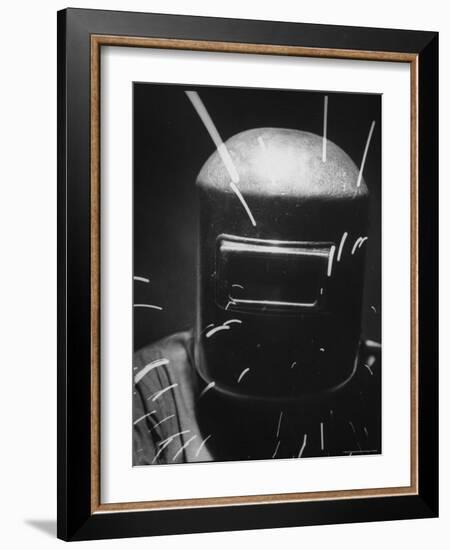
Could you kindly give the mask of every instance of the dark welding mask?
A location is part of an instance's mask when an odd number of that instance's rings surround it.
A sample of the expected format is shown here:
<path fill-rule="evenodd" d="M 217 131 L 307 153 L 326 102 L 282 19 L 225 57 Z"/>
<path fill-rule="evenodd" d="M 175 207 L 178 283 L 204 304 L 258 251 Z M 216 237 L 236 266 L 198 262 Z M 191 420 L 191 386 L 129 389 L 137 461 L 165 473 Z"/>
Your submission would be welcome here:
<path fill-rule="evenodd" d="M 364 256 L 368 217 L 368 190 L 355 164 L 343 150 L 330 141 L 311 133 L 291 129 L 261 128 L 239 133 L 228 140 L 221 150 L 216 150 L 205 163 L 197 178 L 200 214 L 199 261 L 195 358 L 196 369 L 205 387 L 233 396 L 263 400 L 294 400 L 335 392 L 346 385 L 356 370 L 361 329 L 361 312 L 364 272 Z"/>

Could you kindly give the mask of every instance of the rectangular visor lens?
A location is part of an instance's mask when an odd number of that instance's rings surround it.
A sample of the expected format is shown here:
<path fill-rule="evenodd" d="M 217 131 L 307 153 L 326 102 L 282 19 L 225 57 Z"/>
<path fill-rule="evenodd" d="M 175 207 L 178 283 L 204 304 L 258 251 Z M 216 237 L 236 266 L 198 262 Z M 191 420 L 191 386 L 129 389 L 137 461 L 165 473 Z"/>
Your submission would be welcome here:
<path fill-rule="evenodd" d="M 219 238 L 217 252 L 217 278 L 216 297 L 219 306 L 232 310 L 268 312 L 299 311 L 303 310 L 320 309 L 323 303 L 329 253 L 331 245 L 319 243 L 298 243 L 239 238 L 223 236 Z"/>

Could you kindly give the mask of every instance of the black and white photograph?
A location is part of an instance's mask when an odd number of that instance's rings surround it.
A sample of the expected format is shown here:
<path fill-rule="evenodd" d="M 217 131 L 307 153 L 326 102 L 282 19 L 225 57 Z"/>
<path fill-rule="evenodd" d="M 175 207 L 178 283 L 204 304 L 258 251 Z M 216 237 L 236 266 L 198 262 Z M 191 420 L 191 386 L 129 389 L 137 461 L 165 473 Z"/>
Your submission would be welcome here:
<path fill-rule="evenodd" d="M 381 268 L 382 94 L 199 86 L 133 82 L 133 244 L 133 346 L 129 367 L 132 378 L 132 466 L 201 462 L 365 456 L 382 453 Z"/>

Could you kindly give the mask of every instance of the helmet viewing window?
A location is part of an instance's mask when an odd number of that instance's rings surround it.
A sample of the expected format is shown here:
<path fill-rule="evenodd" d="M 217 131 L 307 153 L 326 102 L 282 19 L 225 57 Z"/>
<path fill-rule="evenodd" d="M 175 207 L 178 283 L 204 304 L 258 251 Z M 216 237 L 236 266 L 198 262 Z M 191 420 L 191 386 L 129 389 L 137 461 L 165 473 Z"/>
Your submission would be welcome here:
<path fill-rule="evenodd" d="M 325 304 L 328 260 L 332 243 L 314 243 L 279 241 L 243 238 L 227 235 L 220 235 L 217 241 L 216 256 L 216 300 L 219 307 L 229 310 L 259 313 L 301 313 L 323 309 Z"/>

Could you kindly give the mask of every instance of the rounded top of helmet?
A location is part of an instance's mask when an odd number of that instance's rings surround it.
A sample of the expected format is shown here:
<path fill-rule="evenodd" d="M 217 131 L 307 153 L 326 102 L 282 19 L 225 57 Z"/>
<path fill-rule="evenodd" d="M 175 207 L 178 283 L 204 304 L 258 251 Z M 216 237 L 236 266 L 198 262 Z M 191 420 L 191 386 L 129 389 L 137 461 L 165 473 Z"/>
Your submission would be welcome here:
<path fill-rule="evenodd" d="M 203 166 L 197 179 L 197 185 L 232 192 L 230 182 L 234 183 L 242 193 L 249 195 L 263 195 L 274 196 L 283 195 L 297 197 L 318 197 L 341 199 L 364 195 L 368 193 L 364 179 L 359 176 L 359 170 L 351 158 L 338 146 L 328 139 L 324 142 L 323 137 L 309 132 L 292 129 L 278 128 L 256 128 L 238 133 L 230 138 L 212 154 Z"/>

